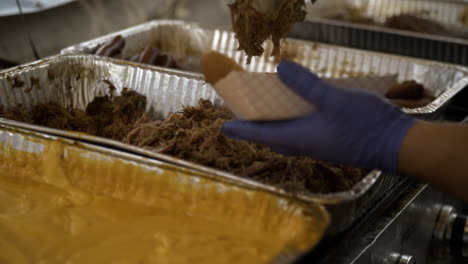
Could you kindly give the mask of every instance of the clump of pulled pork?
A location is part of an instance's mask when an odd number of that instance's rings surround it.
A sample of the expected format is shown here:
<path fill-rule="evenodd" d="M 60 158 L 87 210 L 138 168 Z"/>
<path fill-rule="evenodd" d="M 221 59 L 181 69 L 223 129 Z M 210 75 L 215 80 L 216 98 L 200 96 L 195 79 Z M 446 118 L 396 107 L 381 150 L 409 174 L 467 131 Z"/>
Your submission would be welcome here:
<path fill-rule="evenodd" d="M 231 13 L 232 27 L 239 42 L 239 50 L 245 51 L 249 63 L 253 56 L 261 56 L 264 52 L 263 43 L 270 38 L 274 46 L 271 56 L 279 56 L 281 50 L 282 42 L 286 37 L 294 23 L 303 22 L 306 16 L 306 0 L 268 0 L 274 2 L 275 8 L 267 12 L 261 12 L 255 8 L 255 0 L 238 0 L 230 5 Z"/>
<path fill-rule="evenodd" d="M 214 107 L 210 101 L 200 100 L 198 107 L 186 107 L 183 111 L 171 114 L 168 118 L 162 121 L 154 121 L 148 115 L 144 115 L 138 120 L 133 129 L 124 140 L 124 142 L 154 151 L 163 153 L 200 164 L 215 168 L 258 181 L 283 187 L 292 191 L 301 192 L 311 191 L 324 193 L 348 190 L 365 175 L 365 171 L 360 169 L 348 168 L 343 167 L 305 157 L 289 157 L 273 152 L 266 146 L 229 138 L 224 136 L 221 131 L 222 126 L 225 122 L 233 119 L 234 115 L 226 108 Z"/>

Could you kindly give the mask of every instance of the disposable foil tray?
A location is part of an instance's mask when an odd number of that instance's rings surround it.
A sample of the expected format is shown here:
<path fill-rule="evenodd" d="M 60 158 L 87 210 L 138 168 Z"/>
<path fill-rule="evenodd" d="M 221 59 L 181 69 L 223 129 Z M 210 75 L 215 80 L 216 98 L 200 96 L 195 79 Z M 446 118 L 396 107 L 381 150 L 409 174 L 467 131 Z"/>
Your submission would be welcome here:
<path fill-rule="evenodd" d="M 71 107 L 83 109 L 97 96 L 109 94 L 109 82 L 115 89 L 114 94 L 118 94 L 125 88 L 135 91 L 146 96 L 148 101 L 147 110 L 153 113 L 154 117 L 160 119 L 166 117 L 169 113 L 181 110 L 184 106 L 197 105 L 199 98 L 205 98 L 219 106 L 224 104 L 209 84 L 190 75 L 176 74 L 149 70 L 143 66 L 131 66 L 126 62 L 83 55 L 61 55 L 44 60 L 8 70 L 0 73 L 0 105 L 7 108 L 21 104 L 27 108 L 40 103 L 55 102 L 65 107 Z M 292 198 L 308 203 L 323 203 L 332 215 L 332 223 L 328 233 L 333 234 L 343 230 L 349 226 L 364 213 L 385 193 L 396 185 L 400 181 L 399 177 L 383 174 L 377 171 L 372 172 L 350 190 L 345 192 L 326 194 L 294 194 L 278 188 L 234 175 L 229 173 L 199 165 L 176 158 L 125 144 L 115 141 L 83 134 L 47 128 L 8 120 L 0 119 L 0 123 L 12 126 L 35 131 L 93 143 L 118 149 L 181 166 L 202 173 L 209 178 L 235 184 L 242 187 L 266 191 Z M 455 77 L 460 75 L 465 76 L 461 72 L 449 76 Z M 447 80 L 448 76 L 439 78 Z M 461 81 L 456 78 L 455 83 Z"/>
<path fill-rule="evenodd" d="M 285 249 L 271 263 L 290 263 L 299 256 L 317 245 L 324 233 L 329 222 L 329 215 L 320 204 L 306 204 L 288 199 L 252 186 L 245 188 L 207 178 L 197 172 L 162 162 L 106 148 L 29 131 L 0 124 L 0 167 L 4 170 L 16 171 L 11 177 L 17 177 L 19 181 L 26 179 L 38 184 L 46 184 L 61 187 L 65 182 L 58 173 L 66 175 L 67 188 L 83 195 L 98 195 L 151 208 L 174 211 L 181 214 L 217 219 L 228 227 L 230 223 L 243 226 L 245 233 L 249 230 L 270 233 L 285 242 Z M 11 243 L 10 248 L 14 249 L 18 243 Z M 47 231 L 43 230 L 40 235 L 45 236 Z M 22 246 L 17 253 L 21 255 Z M 63 260 L 70 256 L 63 255 Z M 54 176 L 46 174 L 55 172 Z M 8 177 L 1 173 L 0 177 Z M 54 166 L 48 169 L 47 165 Z M 8 213 L 8 208 L 4 208 Z"/>
<path fill-rule="evenodd" d="M 306 22 L 295 26 L 291 34 L 292 37 L 351 47 L 356 48 L 416 57 L 464 65 L 468 65 L 468 39 L 461 36 L 468 35 L 468 21 L 464 23 L 460 20 L 464 11 L 468 19 L 468 5 L 466 1 L 456 0 L 395 0 L 391 1 L 379 0 L 334 0 L 319 2 L 309 7 L 309 14 Z M 403 14 L 416 14 L 440 23 L 451 29 L 459 32 L 458 36 L 445 36 L 388 28 L 381 26 L 361 24 L 330 18 L 330 12 L 340 12 L 340 10 L 348 10 L 352 8 L 366 17 L 373 19 L 377 22 L 382 23 L 391 16 Z"/>
<path fill-rule="evenodd" d="M 398 81 L 414 80 L 422 84 L 438 98 L 426 106 L 414 109 L 403 109 L 407 114 L 422 115 L 429 119 L 440 113 L 444 105 L 468 84 L 468 69 L 451 65 L 404 57 L 371 52 L 312 42 L 288 39 L 281 56 L 298 62 L 325 78 L 335 78 L 369 76 L 380 76 L 398 74 Z M 93 40 L 64 49 L 62 54 L 87 54 L 103 43 L 107 42 L 117 35 L 124 36 L 127 44 L 124 51 L 130 52 L 142 50 L 148 43 L 157 43 L 162 50 L 167 52 L 183 63 L 191 66 L 195 75 L 199 64 L 199 55 L 208 50 L 214 50 L 225 54 L 237 61 L 247 70 L 255 72 L 275 72 L 278 61 L 269 56 L 272 49 L 271 42 L 265 45 L 266 53 L 261 57 L 253 58 L 251 63 L 247 64 L 244 53 L 237 50 L 238 44 L 237 40 L 232 32 L 215 29 L 204 29 L 194 24 L 179 21 L 164 20 L 160 21 L 153 21 L 143 24 Z M 160 70 L 165 68 L 144 65 L 145 67 Z M 131 65 L 141 65 L 143 64 L 127 63 Z"/>

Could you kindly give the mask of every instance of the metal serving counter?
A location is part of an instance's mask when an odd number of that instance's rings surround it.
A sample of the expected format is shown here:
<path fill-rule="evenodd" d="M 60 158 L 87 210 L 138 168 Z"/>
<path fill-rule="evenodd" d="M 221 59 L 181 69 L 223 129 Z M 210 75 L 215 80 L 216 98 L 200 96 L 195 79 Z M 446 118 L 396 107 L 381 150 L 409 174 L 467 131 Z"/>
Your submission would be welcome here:
<path fill-rule="evenodd" d="M 414 264 L 418 263 L 447 264 L 466 263 L 467 259 L 461 256 L 466 253 L 466 238 L 467 230 L 463 230 L 466 225 L 466 217 L 458 213 L 463 207 L 463 203 L 425 184 L 415 184 L 399 200 L 371 225 L 365 227 L 365 231 L 360 234 L 357 230 L 351 231 L 339 241 L 325 254 L 320 256 L 310 254 L 299 263 L 309 263 L 313 259 L 321 259 L 316 263 L 357 264 Z M 441 232 L 446 234 L 441 240 L 437 234 Z M 451 233 L 446 230 L 453 230 Z"/>

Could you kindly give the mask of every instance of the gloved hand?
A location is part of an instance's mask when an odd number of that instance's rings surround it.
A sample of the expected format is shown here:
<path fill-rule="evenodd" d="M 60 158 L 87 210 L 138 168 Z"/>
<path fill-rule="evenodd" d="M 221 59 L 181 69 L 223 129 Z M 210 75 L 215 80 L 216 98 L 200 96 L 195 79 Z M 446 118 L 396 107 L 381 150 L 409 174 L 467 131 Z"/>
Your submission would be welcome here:
<path fill-rule="evenodd" d="M 223 128 L 224 134 L 233 138 L 247 140 L 268 145 L 275 151 L 288 155 L 297 156 L 309 156 L 315 159 L 332 162 L 344 165 L 355 166 L 394 172 L 398 172 L 398 156 L 404 137 L 415 122 L 413 118 L 401 112 L 399 108 L 389 104 L 382 98 L 367 92 L 355 90 L 337 88 L 327 84 L 303 67 L 291 62 L 282 62 L 278 68 L 279 78 L 290 88 L 317 107 L 318 111 L 299 119 L 283 121 L 267 122 L 234 121 L 225 124 Z"/>

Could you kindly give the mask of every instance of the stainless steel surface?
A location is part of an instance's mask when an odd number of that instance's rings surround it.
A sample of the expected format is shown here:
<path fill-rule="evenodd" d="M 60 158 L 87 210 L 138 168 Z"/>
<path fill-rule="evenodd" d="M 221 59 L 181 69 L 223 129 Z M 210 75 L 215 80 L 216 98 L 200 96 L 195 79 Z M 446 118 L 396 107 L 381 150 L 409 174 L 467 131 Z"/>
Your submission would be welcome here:
<path fill-rule="evenodd" d="M 468 257 L 468 221 L 466 221 L 465 224 L 463 236 L 463 243 L 462 250 L 462 254 L 464 257 Z"/>
<path fill-rule="evenodd" d="M 95 96 L 109 93 L 109 82 L 113 84 L 116 89 L 115 93 L 119 94 L 125 87 L 147 96 L 148 103 L 147 110 L 152 112 L 155 118 L 164 118 L 171 112 L 177 111 L 188 105 L 196 105 L 199 98 L 205 98 L 212 101 L 216 105 L 221 105 L 222 101 L 216 94 L 213 89 L 196 75 L 164 69 L 157 71 L 144 66 L 106 58 L 98 58 L 80 55 L 62 55 L 19 67 L 0 73 L 0 94 L 5 95 L 0 98 L 0 105 L 7 107 L 15 106 L 21 104 L 28 108 L 35 104 L 53 101 L 65 106 L 83 109 Z M 349 226 L 364 213 L 383 195 L 404 179 L 373 171 L 349 191 L 329 194 L 293 194 L 279 188 L 236 176 L 232 174 L 202 166 L 166 155 L 150 151 L 111 140 L 87 135 L 37 126 L 1 119 L 0 123 L 41 132 L 108 146 L 178 165 L 205 173 L 207 177 L 232 183 L 249 188 L 264 190 L 306 202 L 317 202 L 325 204 L 332 216 L 332 221 L 330 233 L 340 232 Z M 12 84 L 15 80 L 24 82 L 24 87 L 18 88 L 12 88 Z M 39 85 L 32 87 L 31 78 L 39 78 Z"/>
<path fill-rule="evenodd" d="M 444 237 L 445 241 L 450 241 L 454 239 L 454 233 L 458 230 L 454 230 L 454 225 L 456 220 L 458 216 L 455 212 L 451 214 L 448 221 L 447 226 Z M 462 240 L 461 242 L 463 242 Z"/>
<path fill-rule="evenodd" d="M 362 253 L 351 263 L 372 263 L 380 258 L 392 252 L 398 252 L 399 254 L 412 256 L 419 263 L 428 263 L 427 259 L 430 254 L 430 245 L 432 234 L 431 230 L 433 229 L 438 211 L 434 209 L 433 204 L 440 197 L 434 192 L 427 191 L 428 187 L 425 185 L 420 185 L 408 196 L 407 200 L 402 202 L 403 208 L 396 209 L 396 215 L 388 215 L 389 222 L 382 223 L 384 227 L 379 230 L 373 241 L 369 246 L 369 249 Z"/>
<path fill-rule="evenodd" d="M 453 226 L 455 221 L 457 217 L 457 214 L 455 213 L 451 213 L 453 214 L 450 214 L 447 224 L 447 225 L 444 236 L 444 240 L 447 241 L 451 241 L 453 237 L 453 235 L 454 229 L 453 231 L 454 226 Z"/>
<path fill-rule="evenodd" d="M 375 223 L 371 224 L 365 232 L 361 233 L 346 243 L 347 247 L 340 248 L 334 255 L 326 260 L 318 263 L 351 264 L 367 264 L 371 263 L 382 264 L 392 263 L 394 254 L 401 256 L 411 256 L 416 263 L 422 263 L 431 264 L 440 263 L 449 264 L 451 259 L 447 252 L 441 252 L 432 239 L 432 234 L 440 208 L 433 205 L 440 203 L 445 203 L 450 199 L 444 194 L 432 188 L 425 184 L 418 184 L 403 196 L 391 209 L 386 211 Z"/>
<path fill-rule="evenodd" d="M 456 209 L 452 206 L 445 205 L 441 207 L 435 227 L 433 236 L 434 236 L 436 240 L 443 241 L 447 238 L 445 236 L 446 230 L 446 229 L 449 225 L 451 222 L 451 218 L 452 214 L 454 214 L 455 210 Z"/>
<path fill-rule="evenodd" d="M 416 263 L 415 259 L 411 256 L 404 255 L 400 257 L 400 262 L 399 260 L 398 264 L 416 264 Z"/>
<path fill-rule="evenodd" d="M 432 235 L 437 224 L 442 206 L 450 204 L 457 210 L 466 208 L 466 204 L 426 184 L 418 184 L 411 188 L 389 209 L 375 219 L 363 223 L 365 228 L 345 237 L 339 243 L 339 247 L 329 251 L 316 263 L 353 264 L 366 264 L 370 263 L 381 264 L 392 264 L 402 260 L 415 263 L 436 264 L 452 264 L 467 263 L 468 259 L 460 255 L 461 252 L 457 252 L 458 248 L 463 249 L 461 244 L 456 245 L 454 240 L 441 242 Z M 462 234 L 457 235 L 462 240 Z M 466 226 L 466 222 L 462 223 Z M 311 263 L 305 261 L 303 263 Z"/>
<path fill-rule="evenodd" d="M 378 26 L 361 24 L 325 18 L 324 16 L 341 12 L 349 12 L 348 16 L 352 16 L 352 12 L 371 17 L 380 22 L 385 21 L 389 16 L 406 13 L 417 13 L 463 32 L 468 35 L 468 25 L 463 26 L 458 18 L 467 6 L 467 2 L 446 0 L 441 1 L 425 0 L 398 0 L 394 1 L 376 0 L 336 0 L 332 1 L 322 1 L 310 6 L 308 21 L 301 25 L 297 25 L 293 31 L 292 36 L 299 38 L 362 49 L 391 53 L 459 64 L 468 65 L 468 39 L 450 37 L 399 30 Z"/>
<path fill-rule="evenodd" d="M 283 224 L 277 224 L 281 228 L 287 228 L 291 223 L 289 218 L 301 218 L 307 225 L 303 232 L 292 235 L 290 243 L 291 249 L 288 245 L 274 263 L 290 263 L 303 253 L 293 249 L 295 243 L 301 243 L 306 239 L 320 239 L 324 232 L 329 221 L 329 217 L 324 207 L 318 204 L 305 204 L 259 190 L 240 188 L 235 185 L 214 180 L 194 171 L 171 165 L 161 161 L 153 160 L 111 149 L 12 127 L 0 123 L 0 156 L 3 160 L 7 160 L 11 157 L 17 157 L 15 161 L 37 164 L 44 158 L 44 153 L 52 148 L 60 155 L 60 166 L 68 167 L 70 185 L 77 190 L 110 197 L 149 206 L 156 206 L 159 199 L 168 199 L 163 195 L 146 191 L 149 185 L 164 184 L 165 191 L 179 193 L 181 201 L 186 199 L 187 204 L 191 202 L 219 207 L 209 211 L 199 212 L 188 204 L 185 209 L 187 214 L 198 214 L 202 213 L 208 218 L 242 208 L 247 208 L 241 221 L 252 224 L 251 220 L 264 214 L 248 212 L 250 198 L 255 194 L 260 194 L 255 201 L 261 210 L 269 211 L 273 210 Z M 32 168 L 30 172 L 35 182 L 41 182 L 41 168 L 38 173 Z M 209 201 L 203 193 L 207 190 L 213 191 L 213 200 Z M 106 174 L 110 163 L 115 170 L 110 174 Z M 55 178 L 47 178 L 47 184 L 54 184 Z M 97 173 L 90 182 L 89 171 Z M 64 166 L 64 164 L 74 164 L 74 166 Z M 26 172 L 22 177 L 29 177 Z"/>
<path fill-rule="evenodd" d="M 363 76 L 380 76 L 398 74 L 398 81 L 415 80 L 421 83 L 438 98 L 426 106 L 414 109 L 404 109 L 405 113 L 424 116 L 434 115 L 442 109 L 444 105 L 468 84 L 468 69 L 463 67 L 429 61 L 346 48 L 318 43 L 289 39 L 284 48 L 284 55 L 290 59 L 300 63 L 324 78 L 337 78 Z M 197 71 L 200 54 L 211 49 L 225 54 L 234 59 L 249 71 L 262 72 L 276 72 L 277 61 L 269 56 L 272 46 L 270 42 L 265 45 L 266 51 L 263 57 L 253 59 L 251 64 L 247 64 L 246 59 L 242 51 L 237 51 L 237 40 L 232 32 L 215 29 L 204 29 L 195 24 L 180 21 L 163 20 L 159 21 L 153 21 L 64 49 L 62 54 L 79 53 L 87 53 L 118 35 L 124 35 L 127 45 L 123 52 L 129 52 L 142 50 L 144 46 L 157 40 L 161 49 L 175 56 L 182 64 L 189 65 L 192 70 Z"/>
<path fill-rule="evenodd" d="M 416 264 L 416 263 L 415 259 L 411 256 L 405 255 L 401 255 L 397 253 L 392 253 L 388 259 L 389 260 L 380 264 Z"/>
<path fill-rule="evenodd" d="M 463 256 L 468 257 L 467 251 L 466 250 L 468 241 L 467 238 L 467 234 L 468 216 L 466 216 L 459 214 L 454 206 L 450 205 L 445 205 L 441 206 L 437 206 L 440 208 L 439 214 L 434 230 L 433 236 L 440 249 L 439 250 L 442 256 L 451 254 L 454 255 L 459 255 Z"/>

